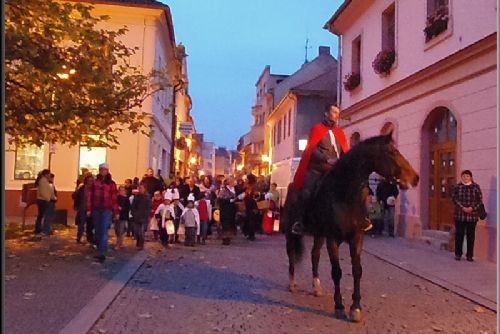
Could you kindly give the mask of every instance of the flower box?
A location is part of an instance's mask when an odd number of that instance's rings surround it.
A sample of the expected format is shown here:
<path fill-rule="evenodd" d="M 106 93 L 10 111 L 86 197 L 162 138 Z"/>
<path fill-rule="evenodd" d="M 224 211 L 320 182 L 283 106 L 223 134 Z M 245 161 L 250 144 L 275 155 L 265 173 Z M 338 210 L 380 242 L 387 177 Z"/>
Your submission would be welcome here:
<path fill-rule="evenodd" d="M 390 71 L 395 61 L 395 51 L 393 50 L 387 50 L 387 49 L 379 52 L 372 63 L 372 66 L 375 72 L 382 75 L 386 75 L 390 74 Z"/>
<path fill-rule="evenodd" d="M 359 86 L 360 82 L 360 75 L 359 73 L 351 72 L 345 76 L 345 81 L 343 82 L 345 90 L 350 91 L 354 90 L 355 88 Z"/>
<path fill-rule="evenodd" d="M 437 9 L 435 13 L 427 18 L 427 22 L 424 31 L 427 43 L 429 41 L 443 32 L 447 30 L 449 20 L 448 9 L 445 5 Z"/>

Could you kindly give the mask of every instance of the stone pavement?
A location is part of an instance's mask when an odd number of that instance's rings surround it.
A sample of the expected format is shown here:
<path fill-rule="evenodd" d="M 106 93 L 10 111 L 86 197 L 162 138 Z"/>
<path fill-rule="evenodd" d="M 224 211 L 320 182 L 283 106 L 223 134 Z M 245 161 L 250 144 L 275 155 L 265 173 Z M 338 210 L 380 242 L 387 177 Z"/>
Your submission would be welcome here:
<path fill-rule="evenodd" d="M 468 262 L 463 259 L 459 261 L 454 261 L 454 253 L 430 247 L 422 243 L 412 241 L 402 238 L 366 237 L 364 247 L 365 252 L 445 288 L 492 310 L 497 311 L 497 267 L 496 263 L 485 261 Z"/>
<path fill-rule="evenodd" d="M 4 310 L 5 322 L 2 324 L 6 333 L 18 334 L 31 333 L 57 333 L 78 314 L 81 309 L 109 282 L 136 253 L 132 245 L 132 240 L 126 240 L 127 248 L 122 251 L 110 251 L 107 261 L 103 264 L 95 263 L 93 257 L 96 251 L 87 245 L 80 245 L 75 242 L 76 230 L 74 224 L 67 227 L 57 226 L 53 236 L 43 238 L 40 242 L 33 241 L 33 225 L 29 223 L 24 233 L 9 223 L 4 225 L 5 239 L 5 259 Z"/>
<path fill-rule="evenodd" d="M 250 242 L 239 237 L 228 247 L 220 245 L 220 241 L 212 240 L 207 245 L 190 248 L 179 246 L 173 249 L 159 251 L 154 247 L 147 247 L 148 258 L 91 329 L 91 333 L 292 333 L 496 333 L 496 313 L 475 303 L 470 300 L 393 265 L 369 252 L 382 254 L 386 240 L 367 240 L 367 251 L 363 255 L 362 301 L 364 318 L 359 324 L 333 318 L 332 282 L 329 277 L 330 266 L 326 251 L 321 252 L 320 275 L 326 294 L 322 297 L 312 296 L 310 263 L 307 259 L 297 267 L 299 291 L 293 294 L 288 291 L 287 262 L 283 235 L 270 236 L 259 236 L 256 242 Z M 348 246 L 341 245 L 341 264 L 344 271 L 341 288 L 346 308 L 351 305 L 352 281 Z M 412 259 L 423 254 L 414 249 Z M 306 249 L 310 250 L 311 240 L 307 238 Z M 479 263 L 460 263 L 460 265 L 482 265 Z M 455 263 L 451 256 L 448 261 Z"/>

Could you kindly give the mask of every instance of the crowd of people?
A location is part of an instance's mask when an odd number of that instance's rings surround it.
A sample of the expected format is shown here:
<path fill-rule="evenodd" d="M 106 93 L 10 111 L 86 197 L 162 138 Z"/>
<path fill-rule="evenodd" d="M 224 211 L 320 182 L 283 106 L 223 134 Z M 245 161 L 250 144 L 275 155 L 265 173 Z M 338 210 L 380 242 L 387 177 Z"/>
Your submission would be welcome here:
<path fill-rule="evenodd" d="M 124 238 L 134 238 L 137 250 L 143 250 L 146 242 L 158 242 L 166 248 L 172 248 L 176 244 L 182 243 L 186 246 L 205 245 L 210 235 L 215 235 L 214 239 L 221 239 L 223 245 L 229 245 L 236 234 L 238 225 L 248 240 L 255 240 L 255 232 L 262 231 L 261 224 L 264 212 L 270 205 L 276 212 L 279 205 L 279 195 L 276 184 L 270 185 L 269 178 L 255 176 L 251 174 L 225 177 L 200 176 L 182 177 L 178 176 L 165 179 L 159 174 L 155 176 L 153 170 L 149 167 L 142 178 L 127 179 L 120 185 L 112 178 L 108 163 L 101 163 L 97 175 L 93 175 L 87 169 L 83 169 L 76 182 L 76 188 L 72 196 L 77 228 L 76 242 L 80 244 L 87 243 L 97 250 L 95 258 L 101 262 L 105 261 L 109 243 L 109 230 L 113 225 L 116 238 L 115 249 L 121 249 L 124 245 Z M 36 220 L 35 235 L 37 239 L 46 234 L 51 234 L 50 227 L 57 198 L 53 180 L 54 176 L 47 170 L 43 170 L 36 181 L 39 213 Z M 261 200 L 269 204 L 263 208 L 258 205 Z"/>

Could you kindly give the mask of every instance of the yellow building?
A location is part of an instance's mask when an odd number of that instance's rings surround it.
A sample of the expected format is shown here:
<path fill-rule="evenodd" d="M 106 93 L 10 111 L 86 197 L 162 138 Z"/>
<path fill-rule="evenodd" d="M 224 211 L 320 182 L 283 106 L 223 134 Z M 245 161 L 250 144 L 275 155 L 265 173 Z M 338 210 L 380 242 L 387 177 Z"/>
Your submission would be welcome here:
<path fill-rule="evenodd" d="M 19 216 L 22 212 L 21 193 L 22 185 L 33 181 L 39 171 L 50 166 L 51 171 L 55 174 L 55 184 L 58 191 L 57 209 L 72 209 L 71 193 L 75 190 L 75 183 L 81 168 L 86 167 L 95 173 L 100 163 L 107 162 L 110 166 L 110 171 L 116 183 L 122 183 L 127 178 L 142 177 L 149 166 L 156 171 L 161 170 L 162 176 L 167 176 L 171 171 L 174 151 L 172 138 L 175 134 L 174 112 L 167 113 L 163 112 L 174 104 L 174 87 L 151 95 L 143 104 L 142 110 L 150 114 L 150 125 L 154 130 L 152 136 L 124 132 L 119 135 L 120 144 L 117 149 L 109 149 L 101 147 L 88 148 L 83 146 L 56 145 L 51 147 L 47 144 L 40 148 L 34 147 L 24 149 L 6 148 L 5 161 L 6 216 Z M 94 6 L 93 15 L 107 15 L 111 18 L 100 25 L 105 29 L 114 30 L 127 26 L 128 32 L 121 38 L 128 47 L 138 47 L 136 54 L 130 58 L 131 65 L 141 67 L 145 75 L 154 69 L 159 70 L 168 67 L 170 77 L 179 77 L 182 65 L 178 58 L 171 14 L 168 6 L 156 1 L 127 0 L 129 1 L 109 0 L 105 1 L 87 1 Z M 27 214 L 33 214 L 35 210 L 34 205 Z"/>

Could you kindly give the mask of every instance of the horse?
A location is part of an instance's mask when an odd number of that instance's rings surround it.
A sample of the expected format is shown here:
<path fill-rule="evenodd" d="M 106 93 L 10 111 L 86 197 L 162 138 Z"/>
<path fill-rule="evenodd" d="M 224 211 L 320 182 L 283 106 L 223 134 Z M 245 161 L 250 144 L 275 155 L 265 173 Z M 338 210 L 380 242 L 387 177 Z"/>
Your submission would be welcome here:
<path fill-rule="evenodd" d="M 368 178 L 371 173 L 375 172 L 387 179 L 396 179 L 401 190 L 405 190 L 418 185 L 419 176 L 407 160 L 395 147 L 391 134 L 372 137 L 359 143 L 340 158 L 329 172 L 321 179 L 320 184 L 306 207 L 304 222 L 307 231 L 314 236 L 314 244 L 311 256 L 313 267 L 313 285 L 316 295 L 321 294 L 321 288 L 319 284 L 318 269 L 320 250 L 325 241 L 332 268 L 331 275 L 334 285 L 335 317 L 339 319 L 349 319 L 354 322 L 362 321 L 360 282 L 362 274 L 361 255 L 363 246 L 364 232 L 361 227 L 367 216 L 366 201 L 368 194 Z M 294 292 L 297 287 L 294 268 L 295 264 L 300 261 L 304 250 L 303 243 L 303 236 L 292 233 L 293 220 L 299 198 L 299 192 L 290 183 L 284 206 L 282 220 L 285 230 L 287 255 L 289 260 L 289 267 L 290 291 Z M 339 259 L 339 245 L 344 242 L 349 245 L 354 285 L 349 316 L 346 314 L 340 291 L 340 282 L 342 275 Z"/>

